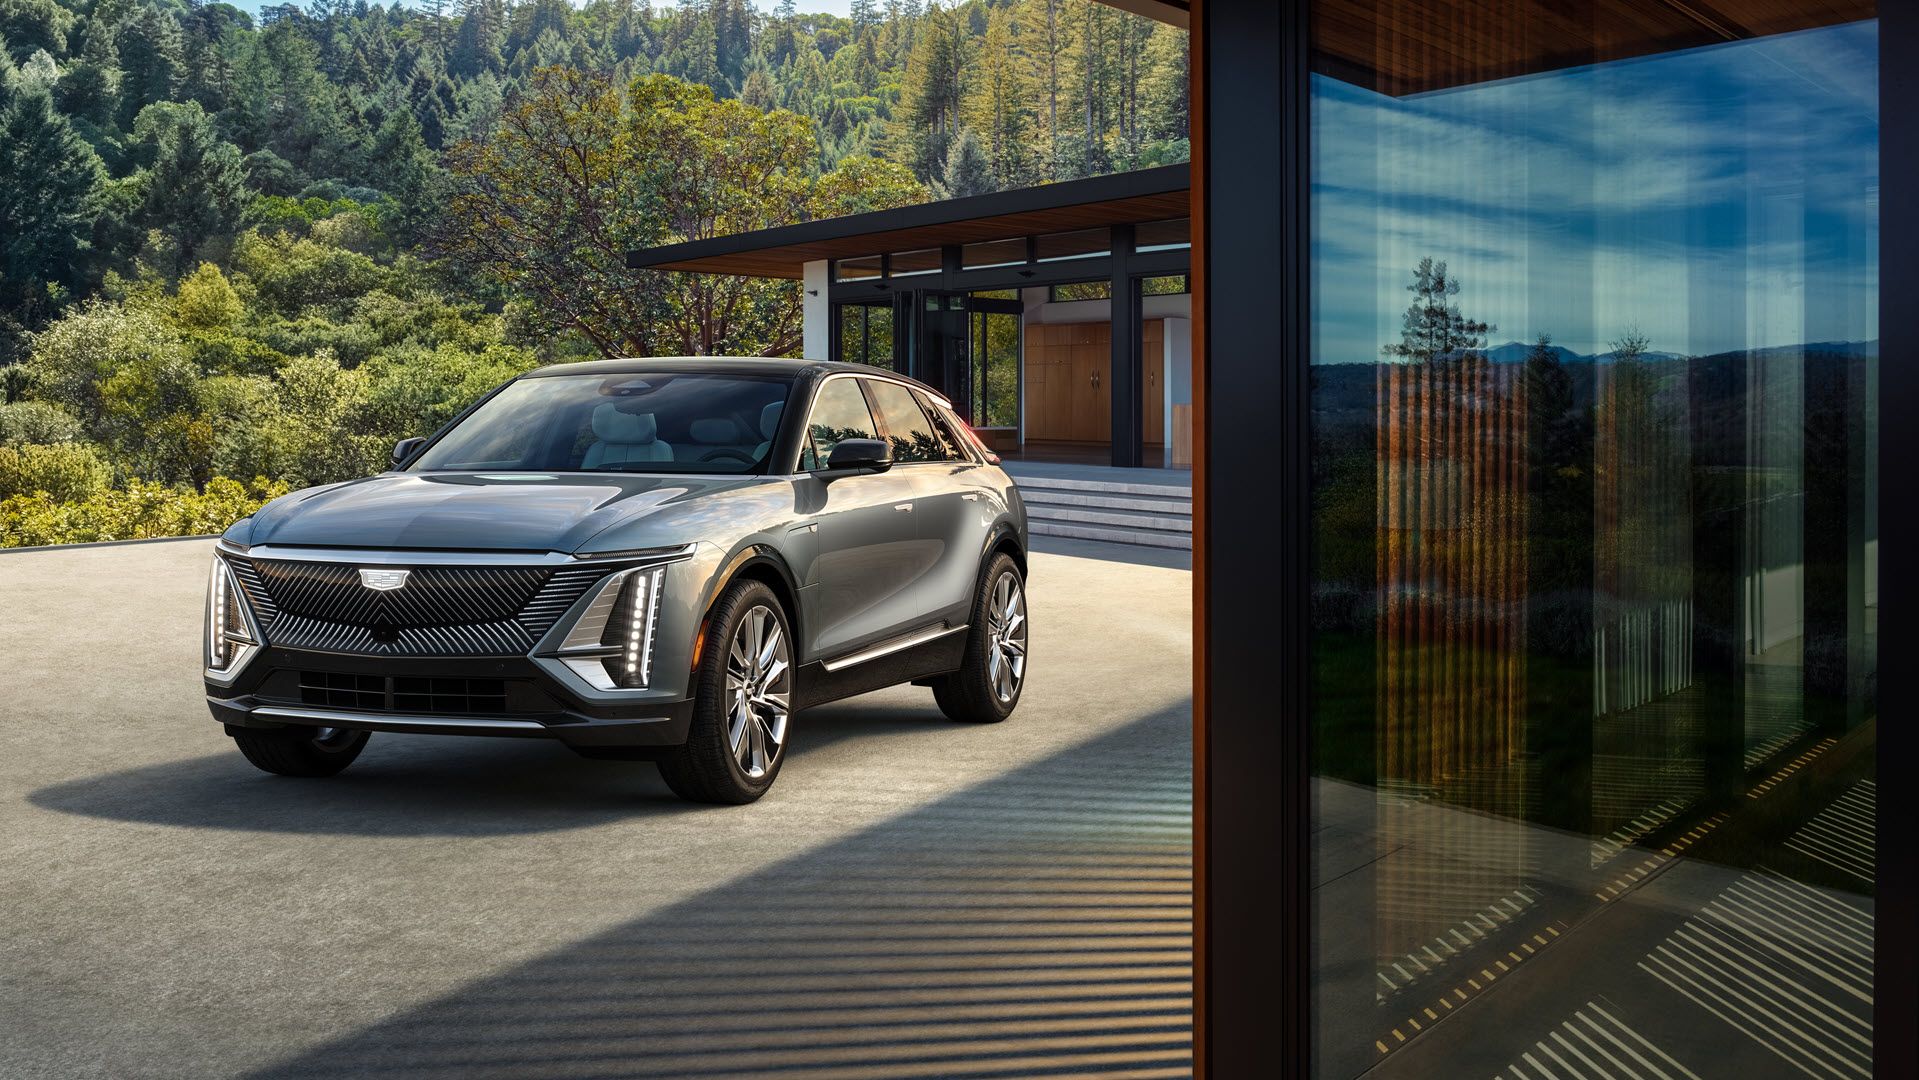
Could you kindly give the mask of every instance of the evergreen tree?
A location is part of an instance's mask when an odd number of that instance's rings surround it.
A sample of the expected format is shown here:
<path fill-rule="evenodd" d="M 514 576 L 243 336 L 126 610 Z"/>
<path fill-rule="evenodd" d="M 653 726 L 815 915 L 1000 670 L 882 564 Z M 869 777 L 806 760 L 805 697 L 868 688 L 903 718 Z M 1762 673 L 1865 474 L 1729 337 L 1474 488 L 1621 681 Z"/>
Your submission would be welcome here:
<path fill-rule="evenodd" d="M 83 119 L 97 125 L 113 123 L 120 90 L 121 72 L 112 32 L 106 24 L 97 19 L 90 19 L 79 29 L 77 58 L 71 61 L 54 89 L 61 112 L 69 116 Z"/>
<path fill-rule="evenodd" d="M 923 180 L 937 179 L 943 172 L 947 156 L 958 130 L 963 93 L 963 80 L 969 58 L 967 44 L 956 10 L 934 7 L 927 14 L 907 66 L 902 108 L 904 115 L 900 134 L 906 163 Z"/>
<path fill-rule="evenodd" d="M 1045 106 L 1038 116 L 1048 151 L 1044 170 L 1049 179 L 1059 177 L 1064 148 L 1061 136 L 1061 107 L 1064 96 L 1066 63 L 1071 41 L 1066 22 L 1065 0 L 1024 0 L 1018 15 L 1023 39 L 1033 43 L 1029 50 L 1035 65 L 1040 97 Z"/>
<path fill-rule="evenodd" d="M 989 17 L 965 112 L 970 127 L 983 134 L 984 149 L 995 188 L 1019 187 L 1033 181 L 1034 165 L 1030 146 L 1029 89 L 1024 57 L 1015 50 L 1010 13 L 1003 9 L 995 10 Z"/>
<path fill-rule="evenodd" d="M 961 130 L 950 148 L 937 191 L 943 198 L 963 198 L 988 193 L 996 189 L 988 160 L 979 140 L 970 128 Z"/>
<path fill-rule="evenodd" d="M 0 49 L 0 364 L 17 358 L 18 330 L 32 328 L 46 312 L 50 286 L 72 288 L 80 285 L 87 266 L 88 247 L 104 178 L 98 157 L 55 109 L 46 90 L 25 87 L 14 77 L 4 49 Z"/>
<path fill-rule="evenodd" d="M 1414 363 L 1434 363 L 1463 358 L 1474 354 L 1484 346 L 1487 335 L 1497 329 L 1490 324 L 1465 317 L 1454 300 L 1461 288 L 1458 279 L 1450 275 L 1446 262 L 1424 257 L 1414 270 L 1414 280 L 1406 289 L 1415 297 L 1402 318 L 1401 341 L 1383 346 L 1382 352 L 1386 357 Z"/>
<path fill-rule="evenodd" d="M 153 149 L 153 164 L 135 178 L 139 201 L 135 221 L 170 238 L 177 262 L 161 269 L 173 274 L 198 261 L 198 253 L 210 243 L 237 233 L 249 195 L 239 149 L 219 138 L 212 121 L 197 102 L 152 104 L 141 111 L 132 132 L 137 140 Z"/>
<path fill-rule="evenodd" d="M 123 75 L 118 106 L 118 118 L 122 128 L 131 128 L 135 117 L 148 104 L 173 100 L 181 79 L 182 53 L 178 25 L 157 7 L 140 6 L 123 18 L 116 29 L 115 42 Z"/>
<path fill-rule="evenodd" d="M 455 41 L 451 51 L 449 67 L 453 74 L 467 79 L 490 73 L 496 75 L 506 70 L 502 50 L 504 40 L 505 12 L 502 0 L 465 0 Z"/>
<path fill-rule="evenodd" d="M 438 171 L 433 154 L 424 140 L 421 128 L 411 111 L 399 108 L 386 117 L 374 139 L 370 157 L 377 185 L 396 201 L 400 210 L 396 239 L 408 244 L 420 234 L 432 217 L 432 187 Z"/>

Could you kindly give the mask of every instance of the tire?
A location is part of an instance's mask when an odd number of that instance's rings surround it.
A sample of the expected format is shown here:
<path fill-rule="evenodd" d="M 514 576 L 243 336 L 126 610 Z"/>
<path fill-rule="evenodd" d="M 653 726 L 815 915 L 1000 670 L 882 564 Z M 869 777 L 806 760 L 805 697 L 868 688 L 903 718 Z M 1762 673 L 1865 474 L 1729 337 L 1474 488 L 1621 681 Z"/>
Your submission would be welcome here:
<path fill-rule="evenodd" d="M 745 578 L 728 587 L 708 618 L 709 637 L 695 676 L 695 700 L 687 743 L 659 758 L 659 769 L 669 788 L 688 801 L 723 804 L 745 804 L 757 800 L 772 786 L 785 759 L 796 674 L 790 622 L 776 595 L 762 582 Z"/>
<path fill-rule="evenodd" d="M 263 771 L 283 776 L 304 777 L 325 777 L 337 774 L 349 766 L 361 753 L 370 737 L 370 732 L 336 728 L 290 727 L 275 729 L 254 729 L 229 726 L 227 730 L 247 760 Z"/>
<path fill-rule="evenodd" d="M 982 575 L 973 608 L 961 669 L 931 681 L 935 699 L 942 712 L 952 720 L 974 723 L 997 723 L 1007 718 L 1017 705 L 1024 683 L 1028 626 L 1023 578 L 1014 560 L 1003 552 L 993 558 Z"/>

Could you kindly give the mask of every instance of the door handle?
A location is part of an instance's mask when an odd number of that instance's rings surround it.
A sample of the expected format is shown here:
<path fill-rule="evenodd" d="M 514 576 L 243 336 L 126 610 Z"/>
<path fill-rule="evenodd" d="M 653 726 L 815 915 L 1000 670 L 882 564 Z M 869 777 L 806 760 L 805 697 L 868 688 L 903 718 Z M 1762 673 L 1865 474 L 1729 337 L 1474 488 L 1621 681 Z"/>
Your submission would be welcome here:
<path fill-rule="evenodd" d="M 970 492 L 961 493 L 961 499 L 968 501 L 977 501 L 980 497 L 978 493 Z"/>
<path fill-rule="evenodd" d="M 895 511 L 906 512 L 912 512 L 914 508 L 914 504 L 910 502 L 896 504 L 892 507 Z"/>

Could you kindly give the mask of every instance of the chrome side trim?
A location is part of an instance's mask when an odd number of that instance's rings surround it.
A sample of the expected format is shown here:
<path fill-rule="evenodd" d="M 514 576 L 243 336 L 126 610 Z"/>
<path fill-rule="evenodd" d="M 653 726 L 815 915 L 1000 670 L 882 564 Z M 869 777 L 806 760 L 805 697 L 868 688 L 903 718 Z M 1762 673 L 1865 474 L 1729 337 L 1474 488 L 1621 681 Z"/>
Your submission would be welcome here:
<path fill-rule="evenodd" d="M 969 626 L 964 624 L 956 627 L 931 627 L 880 643 L 862 650 L 822 663 L 822 668 L 829 673 L 833 673 L 959 633 L 966 631 Z"/>
<path fill-rule="evenodd" d="M 402 714 L 374 714 L 336 710 L 312 710 L 278 707 L 259 707 L 252 710 L 252 715 L 261 718 L 324 726 L 337 724 L 377 728 L 426 726 L 471 729 L 524 730 L 546 730 L 546 726 L 535 721 L 476 717 L 455 717 Z"/>

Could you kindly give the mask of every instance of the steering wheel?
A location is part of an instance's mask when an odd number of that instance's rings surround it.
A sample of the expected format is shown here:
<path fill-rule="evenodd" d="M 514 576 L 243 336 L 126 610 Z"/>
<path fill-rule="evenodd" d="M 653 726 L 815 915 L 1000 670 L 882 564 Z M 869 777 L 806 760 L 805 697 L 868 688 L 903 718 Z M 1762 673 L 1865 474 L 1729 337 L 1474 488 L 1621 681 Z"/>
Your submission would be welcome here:
<path fill-rule="evenodd" d="M 755 464 L 759 458 L 737 448 L 721 447 L 709 451 L 698 460 L 702 463 L 712 461 L 722 457 L 734 457 L 748 464 Z"/>

